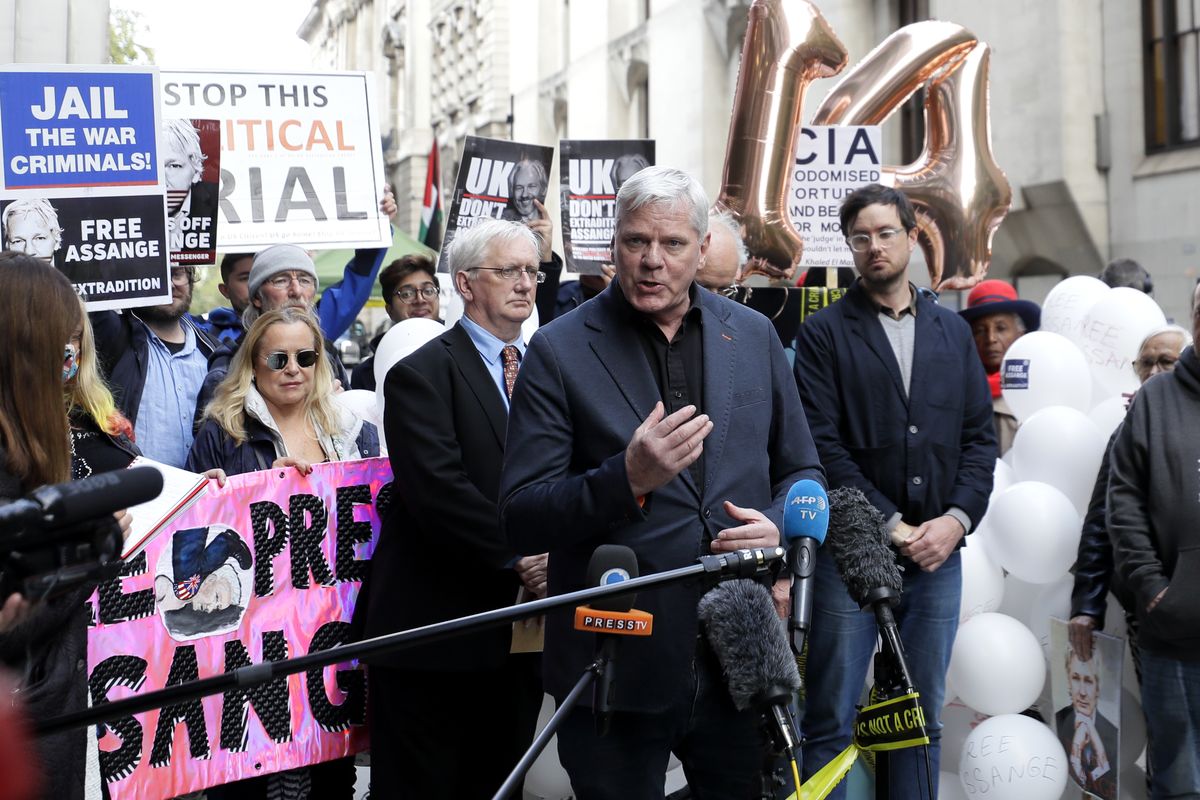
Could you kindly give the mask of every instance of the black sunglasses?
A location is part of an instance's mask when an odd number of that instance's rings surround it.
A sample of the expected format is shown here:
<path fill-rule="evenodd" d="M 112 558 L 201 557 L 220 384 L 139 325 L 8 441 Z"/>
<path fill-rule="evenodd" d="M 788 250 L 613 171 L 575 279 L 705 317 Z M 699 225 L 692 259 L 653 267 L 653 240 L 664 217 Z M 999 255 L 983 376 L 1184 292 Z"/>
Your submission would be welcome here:
<path fill-rule="evenodd" d="M 268 368 L 275 371 L 283 370 L 289 362 L 291 354 L 284 352 L 273 352 L 266 355 L 265 363 Z M 302 368 L 312 367 L 317 362 L 318 354 L 315 349 L 306 349 L 295 352 L 296 363 Z"/>

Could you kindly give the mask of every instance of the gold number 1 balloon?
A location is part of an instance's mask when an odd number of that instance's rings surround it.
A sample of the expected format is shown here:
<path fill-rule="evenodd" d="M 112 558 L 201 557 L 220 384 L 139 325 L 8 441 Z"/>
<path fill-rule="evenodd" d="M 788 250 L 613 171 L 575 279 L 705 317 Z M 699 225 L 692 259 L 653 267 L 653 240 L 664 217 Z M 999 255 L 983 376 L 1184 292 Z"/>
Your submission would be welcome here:
<path fill-rule="evenodd" d="M 814 79 L 837 75 L 847 63 L 848 52 L 815 6 L 806 0 L 755 0 L 750 9 L 732 114 L 722 189 L 715 203 L 716 209 L 729 210 L 742 226 L 743 238 L 751 255 L 766 260 L 789 280 L 800 260 L 803 241 L 788 220 L 786 200 L 793 169 L 796 135 L 806 91 Z"/>

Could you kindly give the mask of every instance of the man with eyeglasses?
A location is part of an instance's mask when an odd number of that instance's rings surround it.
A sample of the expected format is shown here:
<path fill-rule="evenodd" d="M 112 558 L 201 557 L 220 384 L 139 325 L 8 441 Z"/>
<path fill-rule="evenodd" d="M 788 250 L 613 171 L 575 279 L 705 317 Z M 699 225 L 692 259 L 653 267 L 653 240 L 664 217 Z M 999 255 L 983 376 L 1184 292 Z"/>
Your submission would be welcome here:
<path fill-rule="evenodd" d="M 701 556 L 778 545 L 787 492 L 798 479 L 824 480 L 780 340 L 767 317 L 701 287 L 695 277 L 710 248 L 708 198 L 693 176 L 656 165 L 631 176 L 618 191 L 614 245 L 615 278 L 604 292 L 534 334 L 514 396 L 501 493 L 502 525 L 510 543 L 522 554 L 551 550 L 550 587 L 554 595 L 588 587 L 588 564 L 598 544 L 630 546 L 645 574 L 687 566 Z M 614 663 L 614 692 L 608 734 L 599 737 L 589 696 L 567 717 L 558 732 L 559 754 L 578 800 L 661 797 L 669 754 L 678 756 L 696 797 L 754 797 L 765 750 L 757 713 L 736 709 L 713 651 L 698 631 L 699 586 L 682 584 L 639 595 L 637 605 L 665 623 L 649 638 L 624 644 Z M 569 613 L 547 614 L 545 677 L 548 691 L 561 703 L 595 655 L 592 638 L 573 630 Z"/>
<path fill-rule="evenodd" d="M 196 274 L 194 267 L 172 266 L 171 271 L 172 301 L 165 305 L 137 308 L 119 313 L 112 311 L 93 312 L 90 316 L 96 341 L 97 353 L 120 409 L 133 425 L 138 446 L 148 458 L 182 468 L 193 443 L 193 423 L 197 398 L 208 370 L 208 360 L 216 346 L 195 324 L 189 314 Z"/>
<path fill-rule="evenodd" d="M 449 250 L 450 277 L 465 306 L 460 322 L 398 363 L 387 373 L 384 426 L 395 480 L 391 506 L 356 607 L 355 624 L 372 637 L 514 604 L 520 590 L 533 597 L 545 595 L 546 556 L 518 557 L 500 532 L 497 498 L 506 437 L 509 397 L 525 347 L 520 327 L 531 314 L 540 280 L 537 236 L 524 224 L 490 219 L 459 232 Z M 372 750 L 371 796 L 464 799 L 491 798 L 531 742 L 542 697 L 537 653 L 512 653 L 511 625 L 373 659 L 368 673 Z M 427 561 L 413 556 L 432 547 L 444 556 L 447 569 L 431 569 Z M 472 735 L 486 746 L 463 750 L 462 723 L 469 718 Z"/>
<path fill-rule="evenodd" d="M 411 318 L 433 319 L 441 322 L 440 295 L 440 286 L 432 259 L 419 254 L 409 254 L 394 261 L 381 271 L 379 280 L 387 314 L 392 324 Z M 354 389 L 376 390 L 373 355 L 361 362 L 352 372 L 351 384 Z M 369 342 L 373 353 L 388 330 L 384 329 Z"/>
<path fill-rule="evenodd" d="M 992 486 L 997 447 L 988 382 L 968 323 L 908 281 L 908 261 L 917 242 L 916 216 L 907 197 L 896 189 L 873 184 L 850 193 L 840 207 L 840 221 L 859 276 L 840 301 L 816 313 L 799 327 L 794 373 L 830 488 L 858 487 L 886 519 L 904 571 L 903 601 L 894 611 L 911 673 L 926 718 L 933 777 L 938 776 L 944 681 L 958 622 L 961 588 L 960 543 L 984 515 Z M 809 778 L 850 744 L 856 707 L 878 639 L 875 617 L 851 599 L 829 554 L 818 550 L 802 733 L 806 737 L 802 778 Z M 926 765 L 921 747 L 891 752 L 887 772 L 890 798 L 925 798 L 938 788 L 926 785 Z M 830 795 L 838 800 L 846 795 L 844 783 Z"/>

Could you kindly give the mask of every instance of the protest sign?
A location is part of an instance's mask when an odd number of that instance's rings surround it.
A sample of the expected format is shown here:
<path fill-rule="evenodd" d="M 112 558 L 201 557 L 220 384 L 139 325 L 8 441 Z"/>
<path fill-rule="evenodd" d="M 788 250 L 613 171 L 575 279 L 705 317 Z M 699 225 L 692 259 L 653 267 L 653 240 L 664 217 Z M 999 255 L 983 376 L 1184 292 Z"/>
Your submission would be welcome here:
<path fill-rule="evenodd" d="M 284 73 L 162 71 L 163 111 L 169 117 L 219 120 L 221 132 L 218 248 L 251 250 L 279 243 L 289 243 L 312 249 L 391 246 L 389 222 L 378 209 L 385 181 L 372 77 L 366 72 Z"/>
<path fill-rule="evenodd" d="M 216 263 L 217 211 L 220 158 L 220 124 L 218 120 L 180 119 L 167 119 L 164 123 L 162 142 L 163 154 L 162 160 L 167 196 L 169 252 L 172 264 L 189 265 L 210 265 Z"/>
<path fill-rule="evenodd" d="M 616 215 L 616 195 L 624 181 L 641 169 L 654 164 L 655 144 L 653 140 L 622 140 L 602 141 L 562 140 L 559 144 L 561 184 L 565 195 L 562 204 L 562 232 L 567 269 L 582 274 L 599 274 L 603 265 L 612 263 L 611 247 Z"/>
<path fill-rule="evenodd" d="M 387 458 L 317 465 L 307 478 L 292 469 L 274 469 L 232 477 L 222 490 L 213 486 L 126 564 L 122 577 L 103 583 L 93 597 L 95 623 L 87 645 L 92 705 L 230 671 L 252 663 L 275 661 L 330 648 L 346 641 L 353 608 L 390 491 L 391 472 Z M 342 757 L 365 749 L 365 674 L 351 663 L 274 679 L 268 683 L 110 721 L 99 743 L 101 771 L 114 800 L 168 798 L 224 783 Z"/>
<path fill-rule="evenodd" d="M 159 164 L 158 74 L 153 68 L 8 65 L 0 71 L 0 177 L 0 205 L 4 206 L 0 222 L 4 248 L 40 258 L 62 270 L 86 299 L 89 311 L 160 304 L 171 300 L 164 200 Z"/>
<path fill-rule="evenodd" d="M 481 219 L 489 218 L 520 221 L 536 218 L 538 213 L 533 203 L 534 199 L 544 203 L 554 148 L 544 146 L 468 136 L 456 179 L 451 208 L 439 258 L 438 272 L 448 272 L 447 254 L 453 238 L 459 230 L 465 230 Z"/>
<path fill-rule="evenodd" d="M 800 269 L 815 267 L 853 267 L 853 257 L 840 229 L 839 208 L 844 197 L 861 186 L 879 182 L 882 174 L 881 132 L 879 126 L 810 126 L 801 128 L 797 138 L 796 154 L 787 205 L 789 220 L 804 242 Z"/>

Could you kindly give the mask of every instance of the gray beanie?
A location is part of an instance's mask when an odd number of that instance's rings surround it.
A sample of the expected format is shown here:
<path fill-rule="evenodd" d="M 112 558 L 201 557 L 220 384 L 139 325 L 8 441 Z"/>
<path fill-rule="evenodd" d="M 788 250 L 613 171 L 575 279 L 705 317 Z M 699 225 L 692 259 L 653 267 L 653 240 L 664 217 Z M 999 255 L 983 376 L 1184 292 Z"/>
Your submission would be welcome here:
<path fill-rule="evenodd" d="M 279 273 L 292 270 L 309 274 L 319 286 L 319 282 L 313 261 L 305 250 L 297 246 L 288 244 L 281 244 L 271 246 L 257 253 L 254 257 L 248 283 L 250 298 L 255 298 L 260 287 L 270 278 Z"/>

